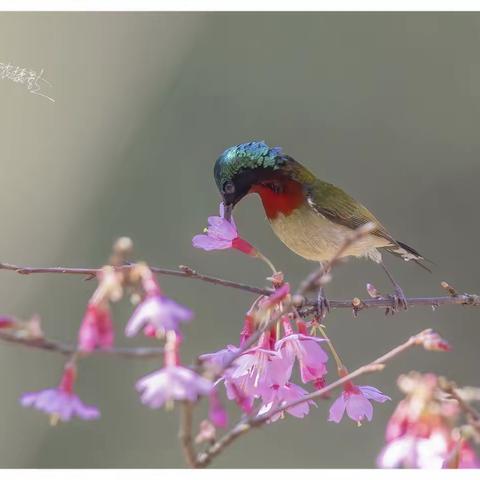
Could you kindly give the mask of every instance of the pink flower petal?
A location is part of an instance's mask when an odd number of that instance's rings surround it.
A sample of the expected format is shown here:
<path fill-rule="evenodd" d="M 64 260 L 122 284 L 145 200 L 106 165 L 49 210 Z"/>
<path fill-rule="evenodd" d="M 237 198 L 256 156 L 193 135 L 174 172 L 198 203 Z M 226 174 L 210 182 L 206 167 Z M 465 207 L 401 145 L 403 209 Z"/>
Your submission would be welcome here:
<path fill-rule="evenodd" d="M 210 224 L 207 231 L 207 235 L 213 239 L 220 241 L 226 241 L 231 243 L 238 236 L 236 232 L 228 221 L 221 219 L 221 222 L 217 222 Z"/>
<path fill-rule="evenodd" d="M 84 420 L 93 420 L 99 417 L 100 413 L 97 407 L 84 404 L 76 394 L 72 393 L 67 393 L 59 389 L 47 389 L 41 391 L 23 394 L 20 399 L 21 405 L 25 407 L 31 407 L 50 415 L 58 415 L 62 421 L 69 421 L 74 415 Z"/>
<path fill-rule="evenodd" d="M 326 340 L 301 334 L 291 334 L 277 341 L 275 347 L 277 351 L 279 351 L 283 358 L 289 358 L 293 360 L 296 356 L 299 362 L 302 382 L 306 383 L 322 377 L 327 373 L 326 363 L 328 360 L 328 356 L 318 344 Z"/>
<path fill-rule="evenodd" d="M 193 370 L 180 366 L 167 366 L 160 370 L 152 373 L 144 377 L 137 381 L 136 388 L 140 393 L 142 402 L 152 408 L 158 408 L 168 401 L 179 400 L 185 400 L 196 401 L 199 396 L 209 394 L 213 387 L 212 382 L 194 372 Z"/>
<path fill-rule="evenodd" d="M 329 416 L 328 420 L 337 423 L 339 423 L 342 419 L 345 412 L 346 405 L 344 397 L 343 392 L 342 393 L 335 401 L 330 408 L 329 412 Z"/>
<path fill-rule="evenodd" d="M 231 240 L 226 240 L 214 238 L 206 234 L 200 234 L 193 237 L 192 242 L 193 247 L 202 249 L 206 251 L 210 251 L 215 250 L 232 248 L 232 244 Z"/>
<path fill-rule="evenodd" d="M 374 387 L 368 386 L 359 386 L 358 388 L 367 399 L 373 400 L 380 403 L 383 403 L 391 399 L 390 397 L 384 394 L 379 390 Z"/>
<path fill-rule="evenodd" d="M 377 465 L 381 468 L 397 468 L 402 465 L 402 463 L 408 459 L 412 459 L 413 461 L 414 455 L 415 445 L 413 437 L 408 436 L 396 440 L 386 445 L 381 452 L 377 460 Z"/>
<path fill-rule="evenodd" d="M 369 400 L 360 394 L 350 394 L 346 400 L 346 407 L 347 415 L 353 420 L 358 422 L 362 421 L 366 418 L 371 422 L 373 415 L 373 407 Z"/>
<path fill-rule="evenodd" d="M 258 415 L 268 414 L 270 411 L 287 404 L 301 399 L 309 393 L 297 385 L 289 383 L 281 387 L 275 386 L 264 390 L 262 394 L 262 399 L 264 403 L 260 409 Z M 286 409 L 287 413 L 298 418 L 302 418 L 308 414 L 310 409 L 310 405 L 315 405 L 314 401 L 310 400 Z M 282 413 L 280 412 L 271 417 L 269 421 L 274 422 L 282 417 Z"/>
<path fill-rule="evenodd" d="M 152 295 L 145 298 L 135 309 L 125 328 L 125 336 L 130 337 L 136 335 L 139 331 L 144 329 L 148 325 L 152 325 L 156 330 L 165 332 L 171 330 L 178 332 L 181 323 L 190 321 L 193 316 L 193 312 L 189 309 L 162 295 Z"/>

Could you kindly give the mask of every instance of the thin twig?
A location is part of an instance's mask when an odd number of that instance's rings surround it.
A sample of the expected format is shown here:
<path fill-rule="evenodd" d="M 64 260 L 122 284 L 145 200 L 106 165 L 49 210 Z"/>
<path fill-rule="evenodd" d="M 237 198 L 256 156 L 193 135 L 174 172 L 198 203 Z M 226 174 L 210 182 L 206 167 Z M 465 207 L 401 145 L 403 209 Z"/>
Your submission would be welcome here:
<path fill-rule="evenodd" d="M 181 410 L 180 414 L 181 416 L 179 434 L 179 438 L 185 458 L 189 466 L 194 468 L 197 467 L 197 455 L 194 448 L 192 434 L 193 412 L 193 404 L 188 401 L 184 401 L 181 406 Z"/>
<path fill-rule="evenodd" d="M 0 331 L 0 340 L 3 341 L 31 348 L 54 352 L 67 356 L 77 353 L 83 355 L 87 355 L 118 356 L 132 358 L 157 358 L 163 355 L 165 349 L 156 347 L 138 347 L 134 348 L 122 347 L 117 347 L 109 349 L 98 349 L 91 352 L 83 352 L 78 350 L 76 346 L 44 338 L 35 338 L 21 337 L 17 335 L 2 331 Z"/>
<path fill-rule="evenodd" d="M 260 288 L 246 284 L 198 273 L 189 267 L 181 266 L 179 271 L 157 267 L 150 267 L 153 272 L 162 275 L 167 275 L 195 279 L 216 285 L 232 288 L 260 295 L 270 295 L 274 290 L 267 288 Z M 7 263 L 0 263 L 0 270 L 12 271 L 24 275 L 43 273 L 81 275 L 88 279 L 96 276 L 102 270 L 98 268 L 45 267 L 36 267 L 20 266 Z M 408 306 L 429 306 L 433 308 L 444 305 L 461 305 L 480 306 L 480 296 L 473 294 L 464 293 L 453 296 L 429 297 L 407 297 Z M 385 308 L 394 306 L 394 299 L 389 297 L 367 298 L 363 299 L 357 298 L 342 300 L 329 300 L 330 309 L 348 308 L 358 311 L 369 308 Z M 300 315 L 305 316 L 315 312 L 316 302 L 308 303 L 298 309 Z M 311 273 L 309 282 L 317 280 L 321 269 Z M 135 263 L 113 268 L 122 269 L 134 268 Z"/>
<path fill-rule="evenodd" d="M 216 285 L 242 290 L 251 293 L 263 295 L 267 295 L 271 294 L 273 290 L 251 286 L 246 284 L 206 275 L 199 273 L 187 266 L 181 265 L 178 270 L 156 267 L 149 267 L 152 271 L 160 275 L 164 275 L 195 279 Z M 19 274 L 25 275 L 36 274 L 64 274 L 85 276 L 87 280 L 95 277 L 101 270 L 101 268 L 87 268 L 65 267 L 36 267 L 22 266 L 6 263 L 0 263 L 0 270 L 14 271 Z M 137 265 L 131 262 L 131 264 L 119 266 L 111 266 L 117 270 L 128 270 L 133 268 Z"/>
<path fill-rule="evenodd" d="M 205 467 L 230 444 L 236 439 L 247 432 L 263 425 L 276 415 L 290 408 L 322 396 L 363 374 L 383 369 L 384 365 L 398 355 L 415 345 L 422 344 L 421 340 L 425 332 L 420 333 L 411 337 L 405 342 L 399 345 L 380 357 L 373 361 L 360 367 L 351 373 L 343 377 L 323 388 L 303 397 L 300 399 L 276 408 L 263 415 L 249 417 L 236 425 L 224 436 L 204 452 L 198 455 L 196 463 L 197 467 Z"/>
<path fill-rule="evenodd" d="M 444 305 L 459 305 L 480 306 L 480 296 L 473 294 L 464 293 L 456 296 L 424 297 L 407 297 L 408 306 L 428 306 L 435 308 Z M 349 308 L 357 312 L 369 308 L 385 308 L 394 306 L 394 299 L 390 297 L 380 297 L 378 298 L 354 298 L 350 300 L 329 300 L 330 309 L 334 309 Z M 316 302 L 304 306 L 298 310 L 301 316 L 306 316 L 316 311 Z"/>

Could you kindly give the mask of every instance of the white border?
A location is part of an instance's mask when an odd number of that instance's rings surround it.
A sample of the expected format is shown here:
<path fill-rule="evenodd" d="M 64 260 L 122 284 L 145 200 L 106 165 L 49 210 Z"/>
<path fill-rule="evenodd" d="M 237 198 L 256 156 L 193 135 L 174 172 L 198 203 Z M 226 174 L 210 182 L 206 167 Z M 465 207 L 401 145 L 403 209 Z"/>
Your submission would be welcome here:
<path fill-rule="evenodd" d="M 444 0 L 392 0 L 388 2 L 379 0 L 298 0 L 294 2 L 285 0 L 168 0 L 0 0 L 0 11 L 191 11 L 371 11 L 479 11 L 480 3 L 469 0 L 448 1 Z M 465 478 L 479 480 L 479 470 L 443 470 L 434 472 L 417 470 L 345 470 L 338 469 L 310 470 L 227 470 L 190 471 L 178 470 L 82 470 L 1 470 L 2 480 L 18 480 L 28 478 L 43 480 L 84 480 L 86 476 L 93 479 L 98 478 L 102 480 L 128 480 L 134 479 L 158 480 L 160 475 L 165 479 L 183 479 L 187 475 L 206 480 L 218 479 L 243 480 L 246 473 L 250 479 L 255 478 L 263 479 L 267 476 L 274 475 L 276 480 L 296 478 L 318 480 L 319 473 L 327 480 L 368 480 L 385 479 L 392 480 L 409 478 L 409 480 L 424 479 L 433 474 L 435 479 Z"/>

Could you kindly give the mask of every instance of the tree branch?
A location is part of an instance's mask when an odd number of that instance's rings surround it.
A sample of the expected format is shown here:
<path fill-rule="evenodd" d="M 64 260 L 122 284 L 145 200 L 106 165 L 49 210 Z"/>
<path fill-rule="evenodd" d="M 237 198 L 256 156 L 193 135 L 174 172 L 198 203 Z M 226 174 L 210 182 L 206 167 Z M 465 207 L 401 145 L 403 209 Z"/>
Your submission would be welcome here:
<path fill-rule="evenodd" d="M 160 275 L 166 275 L 199 280 L 208 283 L 236 289 L 259 295 L 270 295 L 274 290 L 267 288 L 260 288 L 246 284 L 198 273 L 189 267 L 181 265 L 178 270 L 155 267 L 150 267 L 152 271 Z M 20 266 L 7 263 L 0 263 L 0 270 L 12 271 L 22 275 L 37 274 L 65 274 L 86 276 L 88 280 L 94 277 L 102 270 L 98 268 L 45 267 Z M 480 296 L 466 293 L 458 295 L 455 291 L 454 295 L 435 297 L 407 297 L 408 306 L 429 306 L 433 308 L 444 305 L 461 305 L 480 306 Z M 377 298 L 357 298 L 342 300 L 329 300 L 330 308 L 335 309 L 347 308 L 352 309 L 355 313 L 368 308 L 381 308 L 394 307 L 394 299 L 386 296 Z M 316 302 L 307 302 L 297 310 L 301 316 L 306 316 L 315 312 Z M 306 283 L 310 285 L 321 276 L 321 270 L 311 273 Z M 121 270 L 133 268 L 135 263 L 114 268 Z M 307 290 L 308 286 L 304 285 L 299 292 Z"/>
<path fill-rule="evenodd" d="M 188 401 L 184 401 L 181 406 L 181 418 L 179 432 L 179 437 L 184 455 L 185 458 L 189 466 L 195 468 L 197 467 L 197 456 L 193 444 L 192 434 L 193 412 L 193 404 Z"/>
<path fill-rule="evenodd" d="M 158 267 L 148 267 L 154 272 L 160 275 L 174 276 L 194 279 L 213 284 L 241 290 L 260 295 L 268 295 L 272 293 L 272 289 L 259 288 L 245 284 L 224 279 L 206 275 L 199 273 L 187 266 L 180 265 L 178 270 L 169 269 Z M 22 266 L 6 263 L 0 263 L 0 270 L 12 271 L 22 275 L 39 274 L 64 274 L 85 276 L 87 281 L 95 277 L 101 270 L 101 268 L 87 268 L 65 267 L 36 267 Z M 132 263 L 127 265 L 117 266 L 111 266 L 117 270 L 128 270 L 134 268 L 136 264 Z"/>
<path fill-rule="evenodd" d="M 266 414 L 258 416 L 251 416 L 239 423 L 213 445 L 204 452 L 198 455 L 195 465 L 202 468 L 208 466 L 214 458 L 218 455 L 228 446 L 238 438 L 254 428 L 260 427 L 266 423 L 274 416 L 288 409 L 305 402 L 322 396 L 350 381 L 366 373 L 377 371 L 383 369 L 386 363 L 410 348 L 415 345 L 424 344 L 422 339 L 429 330 L 425 330 L 411 337 L 405 342 L 399 345 L 380 357 L 373 361 L 360 367 L 351 373 L 343 377 L 323 388 L 307 395 L 300 399 L 276 408 Z"/>
<path fill-rule="evenodd" d="M 408 306 L 429 306 L 433 308 L 445 305 L 461 305 L 480 306 L 480 297 L 475 294 L 464 293 L 453 296 L 427 297 L 407 297 Z M 329 300 L 330 309 L 350 308 L 356 313 L 362 310 L 370 308 L 381 308 L 394 307 L 394 299 L 390 297 L 367 298 L 361 299 L 356 297 L 351 300 Z M 306 316 L 316 311 L 316 303 L 311 303 L 299 309 L 299 315 Z"/>
<path fill-rule="evenodd" d="M 156 347 L 141 347 L 137 348 L 119 347 L 108 349 L 98 349 L 91 352 L 83 352 L 78 350 L 76 346 L 44 338 L 31 338 L 21 337 L 17 335 L 2 331 L 0 331 L 0 340 L 9 343 L 20 345 L 31 348 L 54 352 L 67 356 L 77 353 L 80 355 L 91 356 L 89 355 L 116 356 L 132 358 L 157 358 L 163 355 L 165 349 Z"/>

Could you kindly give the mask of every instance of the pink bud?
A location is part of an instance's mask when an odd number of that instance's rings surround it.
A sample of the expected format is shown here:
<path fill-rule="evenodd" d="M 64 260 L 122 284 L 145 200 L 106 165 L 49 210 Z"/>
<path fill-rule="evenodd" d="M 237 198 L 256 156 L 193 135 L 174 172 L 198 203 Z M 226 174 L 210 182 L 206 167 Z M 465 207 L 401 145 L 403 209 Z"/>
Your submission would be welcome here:
<path fill-rule="evenodd" d="M 435 351 L 451 351 L 452 349 L 448 342 L 444 339 L 437 333 L 431 330 L 428 330 L 420 336 L 420 340 L 423 346 L 426 350 Z"/>
<path fill-rule="evenodd" d="M 0 329 L 6 328 L 10 328 L 14 326 L 16 322 L 15 321 L 12 317 L 4 316 L 0 316 Z"/>
<path fill-rule="evenodd" d="M 78 349 L 89 353 L 97 348 L 112 348 L 114 341 L 114 335 L 112 322 L 109 309 L 101 307 L 99 304 L 89 303 L 81 324 L 78 334 Z"/>
<path fill-rule="evenodd" d="M 148 337 L 156 338 L 157 336 L 157 330 L 154 325 L 150 324 L 148 324 L 144 327 L 143 331 L 144 335 Z"/>
<path fill-rule="evenodd" d="M 199 444 L 200 443 L 206 442 L 210 443 L 214 441 L 216 436 L 216 430 L 214 425 L 208 420 L 203 420 L 200 424 L 199 434 L 195 438 L 195 443 Z"/>

